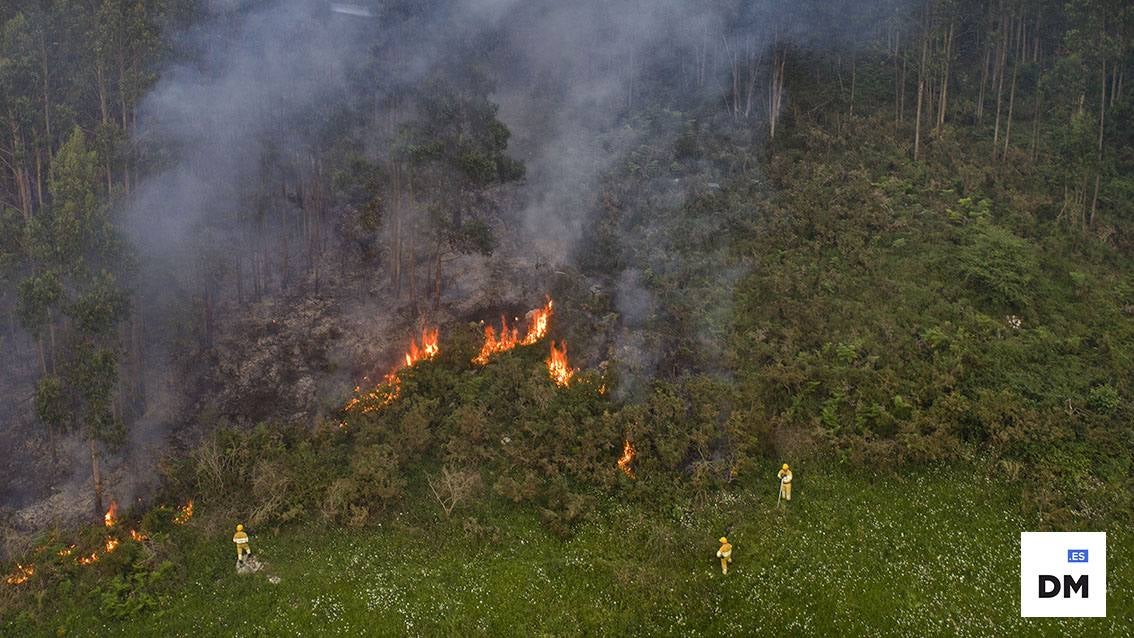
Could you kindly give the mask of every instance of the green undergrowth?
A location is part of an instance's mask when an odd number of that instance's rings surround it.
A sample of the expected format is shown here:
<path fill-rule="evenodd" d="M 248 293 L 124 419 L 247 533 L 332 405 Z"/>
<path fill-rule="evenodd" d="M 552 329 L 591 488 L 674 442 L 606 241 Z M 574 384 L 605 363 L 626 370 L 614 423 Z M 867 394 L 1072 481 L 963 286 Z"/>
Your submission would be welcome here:
<path fill-rule="evenodd" d="M 1018 607 L 1018 532 L 1036 528 L 1031 515 L 1022 515 L 1015 488 L 977 474 L 950 469 L 891 476 L 816 467 L 799 467 L 795 501 L 782 510 L 776 508 L 774 479 L 763 490 L 743 489 L 661 507 L 603 499 L 568 540 L 551 534 L 532 511 L 496 500 L 443 518 L 435 504 L 423 500 L 379 525 L 362 531 L 320 526 L 251 530 L 255 549 L 268 566 L 255 576 L 235 575 L 227 529 L 205 534 L 207 513 L 180 532 L 178 578 L 156 594 L 157 604 L 119 620 L 86 584 L 58 584 L 24 600 L 22 608 L 0 622 L 3 635 L 144 636 L 433 635 L 853 635 L 908 636 L 1134 635 L 1125 620 L 1134 612 L 1129 530 L 1116 525 L 1108 534 L 1108 619 L 1022 619 Z M 732 571 L 723 578 L 714 555 L 717 537 L 727 533 L 735 548 Z"/>

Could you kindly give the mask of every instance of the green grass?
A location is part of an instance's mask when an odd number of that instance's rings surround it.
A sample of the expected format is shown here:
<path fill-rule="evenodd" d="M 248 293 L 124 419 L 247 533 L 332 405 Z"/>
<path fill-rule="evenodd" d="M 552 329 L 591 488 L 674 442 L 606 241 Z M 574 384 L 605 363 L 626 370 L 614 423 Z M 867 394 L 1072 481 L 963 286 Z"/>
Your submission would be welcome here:
<path fill-rule="evenodd" d="M 719 494 L 699 503 L 660 509 L 609 501 L 566 542 L 546 533 L 532 513 L 511 507 L 476 514 L 480 525 L 498 528 L 497 540 L 478 540 L 464 530 L 464 516 L 445 522 L 433 516 L 433 503 L 422 503 L 415 520 L 403 515 L 366 531 L 295 529 L 278 533 L 252 530 L 255 549 L 270 566 L 258 575 L 233 575 L 228 534 L 204 540 L 189 552 L 193 559 L 159 610 L 120 624 L 104 619 L 92 598 L 79 595 L 49 598 L 30 626 L 0 625 L 21 635 L 258 636 L 309 635 L 678 635 L 794 636 L 857 635 L 906 636 L 1134 635 L 1128 622 L 1134 611 L 1130 530 L 1108 530 L 1108 619 L 1021 619 L 1018 610 L 1018 533 L 1031 528 L 1019 513 L 1013 489 L 957 471 L 920 473 L 902 478 L 880 478 L 799 468 L 794 502 L 783 512 L 775 510 L 774 480 L 763 490 Z M 717 538 L 727 530 L 735 548 L 732 572 L 723 578 L 714 555 Z M 268 573 L 281 577 L 279 585 L 268 584 Z"/>

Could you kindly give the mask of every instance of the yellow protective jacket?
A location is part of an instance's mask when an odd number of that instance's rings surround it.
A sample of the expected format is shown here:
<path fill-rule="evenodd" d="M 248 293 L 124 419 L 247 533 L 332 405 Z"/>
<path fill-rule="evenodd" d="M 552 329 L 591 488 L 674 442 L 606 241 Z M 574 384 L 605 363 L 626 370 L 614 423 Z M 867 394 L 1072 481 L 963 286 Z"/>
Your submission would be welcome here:
<path fill-rule="evenodd" d="M 233 537 L 233 541 L 236 546 L 236 550 L 238 555 L 245 552 L 250 552 L 249 539 L 248 535 L 245 532 L 241 531 L 235 533 Z"/>
<path fill-rule="evenodd" d="M 732 545 L 729 543 L 723 543 L 717 553 L 717 557 L 722 559 L 722 561 L 726 560 L 731 562 L 731 557 Z"/>

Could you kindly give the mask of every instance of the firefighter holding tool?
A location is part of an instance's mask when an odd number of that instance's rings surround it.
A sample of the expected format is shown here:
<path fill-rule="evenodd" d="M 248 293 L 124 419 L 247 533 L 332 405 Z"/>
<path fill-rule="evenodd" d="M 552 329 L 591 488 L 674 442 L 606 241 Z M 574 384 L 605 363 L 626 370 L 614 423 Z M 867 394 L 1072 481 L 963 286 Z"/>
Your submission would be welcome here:
<path fill-rule="evenodd" d="M 784 463 L 778 474 L 780 485 L 779 497 L 785 501 L 791 501 L 791 491 L 793 474 L 788 464 Z"/>

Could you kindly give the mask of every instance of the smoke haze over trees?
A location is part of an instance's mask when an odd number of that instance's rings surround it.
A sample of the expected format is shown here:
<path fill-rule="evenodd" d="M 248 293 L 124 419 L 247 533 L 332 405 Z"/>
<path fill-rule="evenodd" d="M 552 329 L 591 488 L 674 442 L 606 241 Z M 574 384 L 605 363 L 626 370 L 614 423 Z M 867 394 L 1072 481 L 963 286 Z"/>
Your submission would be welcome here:
<path fill-rule="evenodd" d="M 0 443 L 24 460 L 4 462 L 0 502 L 16 509 L 64 491 L 85 515 L 105 509 L 104 491 L 124 500 L 153 493 L 159 456 L 194 445 L 219 427 L 275 422 L 315 426 L 335 416 L 351 386 L 384 373 L 426 324 L 459 328 L 557 299 L 556 325 L 578 366 L 610 373 L 615 400 L 631 405 L 625 427 L 603 421 L 608 439 L 691 418 L 687 431 L 658 433 L 653 462 L 662 470 L 727 481 L 747 457 L 812 439 L 852 458 L 868 449 L 906 460 L 963 457 L 968 446 L 989 447 L 1011 464 L 1035 461 L 1020 432 L 1035 426 L 1055 441 L 1113 429 L 1130 394 L 1130 333 L 1110 329 L 1128 318 L 1132 205 L 1129 89 L 1131 10 L 1119 2 L 791 2 L 407 1 L 377 2 L 106 0 L 100 4 L 9 2 L 0 13 L 0 307 L 3 311 Z M 896 273 L 962 287 L 942 296 L 956 304 L 915 319 L 891 308 L 877 324 L 864 308 Z M 993 381 L 974 362 L 1011 328 L 1004 317 L 1053 326 L 1003 356 L 1020 364 Z M 354 464 L 391 485 L 425 451 L 382 440 Z M 444 398 L 425 391 L 397 416 L 409 442 L 419 426 Z M 928 309 L 934 294 L 909 282 L 891 294 Z M 1077 434 L 1051 433 L 1068 402 L 1081 420 Z M 466 422 L 503 417 L 471 403 L 453 410 Z M 1066 365 L 1074 378 L 1044 383 L 1035 370 Z M 595 458 L 573 477 L 599 482 L 605 459 Z M 915 257 L 900 252 L 919 235 L 936 240 Z M 1103 288 L 1113 293 L 1096 316 L 1083 308 Z M 388 505 L 398 489 L 352 498 Z M 586 403 L 578 418 L 601 420 L 602 409 Z M 519 394 L 538 404 L 542 391 L 517 384 Z M 951 159 L 979 152 L 987 165 Z M 568 492 L 551 509 L 570 510 Z M 737 426 L 741 413 L 760 425 Z"/>

